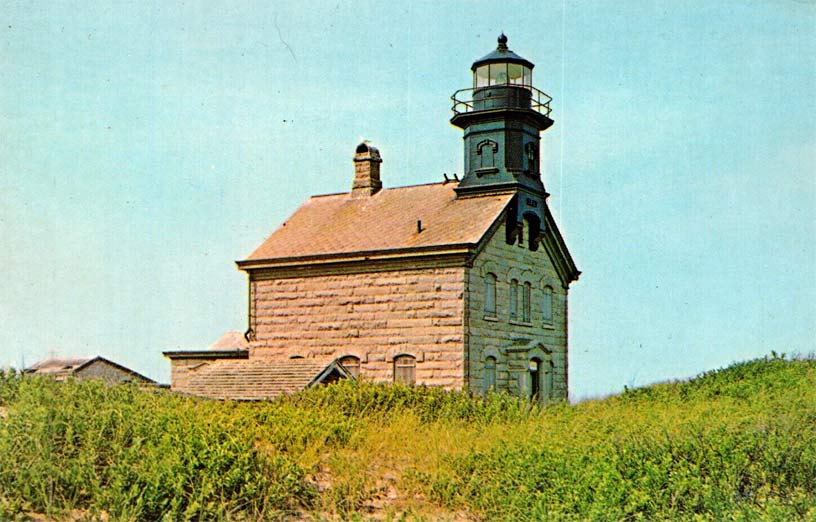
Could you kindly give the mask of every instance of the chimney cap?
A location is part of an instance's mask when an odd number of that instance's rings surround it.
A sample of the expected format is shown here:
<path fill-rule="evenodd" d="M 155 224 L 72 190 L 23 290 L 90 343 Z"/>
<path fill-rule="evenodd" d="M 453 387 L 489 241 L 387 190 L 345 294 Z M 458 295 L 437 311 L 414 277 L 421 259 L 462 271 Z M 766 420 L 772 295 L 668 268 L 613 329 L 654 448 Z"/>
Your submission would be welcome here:
<path fill-rule="evenodd" d="M 371 144 L 367 140 L 362 142 L 357 146 L 355 151 L 355 155 L 359 155 L 366 154 L 373 156 L 379 157 L 380 155 L 379 150 Z"/>

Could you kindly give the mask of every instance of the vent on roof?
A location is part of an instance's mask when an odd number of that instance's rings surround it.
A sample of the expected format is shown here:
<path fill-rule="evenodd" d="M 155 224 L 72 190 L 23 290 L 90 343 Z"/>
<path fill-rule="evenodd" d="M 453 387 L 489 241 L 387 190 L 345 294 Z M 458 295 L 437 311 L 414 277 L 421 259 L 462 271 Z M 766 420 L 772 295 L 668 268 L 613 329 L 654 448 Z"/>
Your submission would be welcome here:
<path fill-rule="evenodd" d="M 354 159 L 355 170 L 355 174 L 351 193 L 353 197 L 369 197 L 377 193 L 382 187 L 382 183 L 380 179 L 380 165 L 382 161 L 379 150 L 365 141 L 357 146 Z"/>

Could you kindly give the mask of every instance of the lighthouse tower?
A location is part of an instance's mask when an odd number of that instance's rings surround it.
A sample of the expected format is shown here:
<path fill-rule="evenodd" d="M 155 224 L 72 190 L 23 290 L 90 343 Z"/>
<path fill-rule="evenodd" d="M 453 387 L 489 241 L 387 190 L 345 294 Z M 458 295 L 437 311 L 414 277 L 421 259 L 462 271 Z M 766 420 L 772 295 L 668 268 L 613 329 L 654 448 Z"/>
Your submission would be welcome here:
<path fill-rule="evenodd" d="M 452 97 L 454 115 L 450 122 L 464 131 L 464 160 L 465 174 L 457 189 L 459 197 L 496 193 L 517 192 L 512 211 L 508 214 L 507 243 L 520 242 L 527 236 L 526 243 L 532 251 L 538 248 L 544 216 L 545 201 L 548 195 L 541 179 L 539 134 L 554 124 L 550 114 L 550 97 L 533 86 L 532 79 L 534 64 L 508 49 L 506 36 L 501 34 L 495 50 L 472 64 L 473 78 L 472 87 L 456 91 Z"/>

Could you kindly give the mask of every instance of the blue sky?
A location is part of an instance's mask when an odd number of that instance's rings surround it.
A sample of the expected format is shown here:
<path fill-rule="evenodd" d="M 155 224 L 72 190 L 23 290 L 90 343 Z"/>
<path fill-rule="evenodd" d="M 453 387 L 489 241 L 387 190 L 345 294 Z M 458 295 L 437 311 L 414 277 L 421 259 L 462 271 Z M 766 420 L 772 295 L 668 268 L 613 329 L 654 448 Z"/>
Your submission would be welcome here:
<path fill-rule="evenodd" d="M 809 353 L 816 347 L 816 3 L 790 0 L 748 2 L 655 2 L 371 2 L 219 2 L 3 3 L 0 7 L 0 233 L 4 277 L 0 278 L 0 366 L 28 364 L 49 355 L 103 355 L 166 383 L 170 370 L 162 350 L 205 347 L 226 330 L 246 328 L 246 278 L 232 262 L 245 257 L 309 195 L 346 191 L 351 184 L 353 148 L 362 137 L 372 140 L 384 154 L 383 181 L 389 187 L 440 180 L 443 172 L 462 172 L 461 130 L 449 125 L 451 93 L 470 84 L 470 63 L 491 51 L 501 30 L 508 35 L 510 48 L 535 63 L 534 84 L 552 96 L 555 125 L 541 136 L 544 177 L 553 211 L 582 274 L 570 293 L 570 384 L 573 397 L 593 396 L 665 379 L 680 378 L 770 352 Z"/>

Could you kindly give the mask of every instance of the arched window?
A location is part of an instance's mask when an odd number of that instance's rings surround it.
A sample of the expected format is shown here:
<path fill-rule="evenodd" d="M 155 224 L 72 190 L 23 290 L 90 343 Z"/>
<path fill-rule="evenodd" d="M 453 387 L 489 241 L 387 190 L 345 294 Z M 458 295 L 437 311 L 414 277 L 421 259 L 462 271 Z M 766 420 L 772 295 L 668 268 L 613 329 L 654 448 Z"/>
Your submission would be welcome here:
<path fill-rule="evenodd" d="M 342 367 L 343 366 L 355 379 L 359 377 L 360 371 L 360 360 L 358 357 L 351 355 L 346 355 L 348 356 L 341 357 L 338 361 Z"/>
<path fill-rule="evenodd" d="M 405 354 L 394 357 L 394 382 L 413 385 L 415 382 L 416 358 L 410 355 Z"/>
<path fill-rule="evenodd" d="M 488 356 L 485 361 L 484 370 L 484 388 L 485 392 L 497 389 L 496 388 L 496 358 L 492 356 Z"/>
<path fill-rule="evenodd" d="M 547 285 L 543 290 L 542 303 L 542 310 L 543 322 L 547 324 L 552 324 L 553 320 L 553 289 Z"/>
<path fill-rule="evenodd" d="M 510 284 L 509 299 L 509 312 L 510 320 L 518 320 L 518 315 L 519 283 L 517 279 L 512 279 Z"/>
<path fill-rule="evenodd" d="M 495 155 L 498 150 L 498 143 L 491 140 L 484 140 L 478 144 L 476 152 L 480 159 L 479 168 L 489 168 L 495 166 Z"/>
<path fill-rule="evenodd" d="M 522 288 L 522 322 L 529 323 L 531 319 L 531 283 L 525 282 Z"/>
<path fill-rule="evenodd" d="M 496 285 L 497 279 L 496 275 L 492 273 L 488 273 L 485 278 L 485 291 L 484 312 L 488 315 L 496 315 Z"/>

